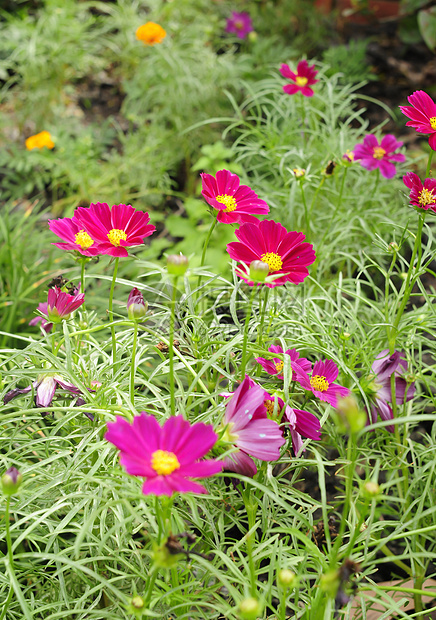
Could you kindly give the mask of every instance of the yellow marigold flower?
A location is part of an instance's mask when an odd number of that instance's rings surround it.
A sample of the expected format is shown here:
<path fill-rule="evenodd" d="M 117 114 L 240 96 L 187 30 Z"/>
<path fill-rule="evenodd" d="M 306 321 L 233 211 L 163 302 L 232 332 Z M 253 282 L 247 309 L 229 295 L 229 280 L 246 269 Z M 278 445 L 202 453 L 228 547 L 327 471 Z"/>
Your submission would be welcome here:
<path fill-rule="evenodd" d="M 136 31 L 136 38 L 141 41 L 145 44 L 151 46 L 161 42 L 166 36 L 166 31 L 159 24 L 149 21 L 139 27 Z"/>
<path fill-rule="evenodd" d="M 41 148 L 46 147 L 49 149 L 53 149 L 55 145 L 51 138 L 51 134 L 47 131 L 43 131 L 26 139 L 25 144 L 26 148 L 29 150 L 36 148 L 43 149 Z"/>

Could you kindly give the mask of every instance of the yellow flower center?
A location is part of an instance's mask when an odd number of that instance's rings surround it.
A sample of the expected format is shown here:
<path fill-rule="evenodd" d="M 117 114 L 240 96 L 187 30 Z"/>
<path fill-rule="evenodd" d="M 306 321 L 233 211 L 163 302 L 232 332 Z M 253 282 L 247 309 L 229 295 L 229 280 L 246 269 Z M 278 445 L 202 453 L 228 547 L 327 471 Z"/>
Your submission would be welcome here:
<path fill-rule="evenodd" d="M 151 467 L 155 470 L 158 475 L 169 475 L 181 467 L 177 457 L 174 453 L 162 450 L 158 450 L 153 453 L 151 459 Z"/>
<path fill-rule="evenodd" d="M 317 391 L 324 392 L 328 390 L 329 386 L 329 384 L 324 376 L 317 375 L 315 375 L 310 378 L 310 383 L 313 389 Z"/>
<path fill-rule="evenodd" d="M 269 253 L 266 253 L 261 256 L 261 260 L 269 266 L 269 271 L 272 272 L 277 271 L 281 269 L 283 264 L 281 257 L 277 254 L 268 252 Z"/>
<path fill-rule="evenodd" d="M 111 229 L 107 236 L 109 240 L 113 245 L 118 246 L 120 245 L 120 241 L 122 240 L 126 240 L 127 236 L 125 232 L 125 231 L 118 229 Z"/>
<path fill-rule="evenodd" d="M 430 120 L 430 124 L 432 129 L 436 130 L 436 117 L 432 117 L 428 120 Z"/>
<path fill-rule="evenodd" d="M 226 207 L 225 212 L 229 212 L 234 211 L 237 207 L 237 203 L 234 197 L 229 195 L 219 195 L 215 198 L 215 200 L 227 206 Z"/>
<path fill-rule="evenodd" d="M 283 361 L 279 361 L 279 362 L 275 364 L 275 367 L 277 371 L 277 373 L 281 373 L 282 372 L 284 367 L 284 363 Z"/>
<path fill-rule="evenodd" d="M 266 406 L 267 414 L 270 416 L 272 416 L 274 412 L 274 401 L 269 400 L 265 400 L 264 403 L 265 408 Z"/>
<path fill-rule="evenodd" d="M 428 205 L 434 203 L 436 199 L 433 193 L 433 190 L 429 190 L 425 188 L 424 187 L 420 193 L 419 192 L 419 196 L 418 200 L 421 205 Z"/>
<path fill-rule="evenodd" d="M 82 249 L 86 249 L 90 247 L 93 243 L 93 240 L 86 231 L 82 229 L 75 236 L 75 243 L 81 247 Z"/>
<path fill-rule="evenodd" d="M 308 78 L 306 77 L 297 75 L 295 79 L 296 84 L 301 87 L 305 86 L 307 84 L 308 80 Z"/>
<path fill-rule="evenodd" d="M 373 158 L 380 160 L 383 158 L 386 153 L 385 149 L 379 146 L 375 146 L 377 147 L 374 147 L 373 156 Z"/>

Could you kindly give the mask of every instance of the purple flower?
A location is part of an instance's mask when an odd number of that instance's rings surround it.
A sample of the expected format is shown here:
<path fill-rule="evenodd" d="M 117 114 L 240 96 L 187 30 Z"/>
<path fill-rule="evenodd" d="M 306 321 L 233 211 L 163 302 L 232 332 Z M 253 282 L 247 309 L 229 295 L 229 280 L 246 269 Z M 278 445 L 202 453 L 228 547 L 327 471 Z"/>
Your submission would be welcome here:
<path fill-rule="evenodd" d="M 386 348 L 378 354 L 372 366 L 372 371 L 376 374 L 372 383 L 372 387 L 374 391 L 374 401 L 371 405 L 370 418 L 371 422 L 375 424 L 379 413 L 382 420 L 389 420 L 393 419 L 393 413 L 390 404 L 392 402 L 391 381 L 392 374 L 395 374 L 395 397 L 397 403 L 403 403 L 411 400 L 415 393 L 415 382 L 409 383 L 404 379 L 404 375 L 407 371 L 408 367 L 406 360 L 402 358 L 402 353 L 395 351 L 391 356 Z M 394 426 L 390 425 L 385 428 L 390 432 L 394 432 Z"/>
<path fill-rule="evenodd" d="M 334 407 L 337 407 L 337 401 L 338 397 L 344 397 L 351 393 L 349 389 L 334 382 L 338 375 L 338 369 L 333 360 L 317 361 L 314 365 L 311 377 L 305 372 L 299 374 L 297 368 L 298 380 L 303 388 L 312 392 L 317 398 L 330 404 Z"/>
<path fill-rule="evenodd" d="M 360 161 L 361 165 L 368 170 L 372 170 L 379 168 L 381 173 L 385 178 L 389 179 L 395 176 L 396 170 L 394 162 L 405 162 L 405 155 L 393 152 L 402 146 L 403 142 L 398 142 L 392 134 L 385 135 L 380 144 L 374 135 L 370 134 L 364 137 L 363 144 L 357 144 L 353 149 L 355 161 Z"/>
<path fill-rule="evenodd" d="M 85 293 L 77 293 L 73 295 L 63 292 L 60 288 L 56 287 L 49 289 L 48 295 L 47 310 L 48 317 L 51 321 L 56 323 L 69 318 L 72 312 L 82 305 L 84 302 Z"/>
<path fill-rule="evenodd" d="M 53 327 L 53 323 L 48 321 L 47 302 L 43 302 L 38 305 L 37 310 L 42 314 L 46 315 L 47 319 L 42 316 L 37 316 L 30 320 L 29 323 L 30 326 L 34 326 L 41 322 L 41 327 L 46 333 L 50 333 Z"/>
<path fill-rule="evenodd" d="M 239 39 L 245 39 L 249 32 L 253 31 L 252 20 L 251 16 L 246 12 L 237 12 L 233 11 L 231 17 L 227 19 L 226 28 L 226 32 L 236 34 Z"/>
<path fill-rule="evenodd" d="M 35 391 L 35 406 L 39 408 L 46 408 L 50 406 L 53 400 L 57 388 L 59 387 L 69 392 L 74 395 L 80 395 L 82 390 L 70 383 L 65 381 L 57 374 L 41 374 L 31 385 L 23 389 L 16 388 L 5 394 L 3 401 L 5 405 L 17 396 L 31 392 L 33 387 Z M 47 415 L 48 412 L 44 412 L 43 415 Z"/>
<path fill-rule="evenodd" d="M 144 300 L 142 293 L 135 287 L 131 291 L 128 298 L 127 305 L 128 316 L 130 320 L 135 320 L 133 321 L 141 320 L 146 314 L 147 310 L 147 306 Z"/>
<path fill-rule="evenodd" d="M 181 416 L 170 417 L 161 427 L 154 417 L 143 412 L 135 417 L 132 424 L 123 418 L 118 416 L 115 422 L 108 423 L 105 439 L 115 445 L 120 451 L 120 461 L 130 475 L 146 478 L 142 488 L 143 494 L 164 495 L 171 496 L 174 492 L 186 493 L 184 492 L 207 493 L 204 487 L 190 480 L 190 478 L 205 478 L 220 472 L 224 463 L 214 460 L 201 460 L 215 444 L 218 438 L 211 425 L 197 423 L 192 425 Z"/>
<path fill-rule="evenodd" d="M 276 345 L 271 345 L 268 350 L 270 352 L 289 356 L 291 361 L 292 376 L 291 380 L 294 381 L 298 379 L 296 371 L 297 367 L 301 371 L 310 372 L 312 368 L 311 362 L 305 358 L 300 358 L 296 349 L 289 349 L 284 352 L 280 346 Z M 260 357 L 255 359 L 261 365 L 268 374 L 278 376 L 276 377 L 283 380 L 283 374 L 284 362 L 282 359 L 275 357 L 271 360 Z"/>

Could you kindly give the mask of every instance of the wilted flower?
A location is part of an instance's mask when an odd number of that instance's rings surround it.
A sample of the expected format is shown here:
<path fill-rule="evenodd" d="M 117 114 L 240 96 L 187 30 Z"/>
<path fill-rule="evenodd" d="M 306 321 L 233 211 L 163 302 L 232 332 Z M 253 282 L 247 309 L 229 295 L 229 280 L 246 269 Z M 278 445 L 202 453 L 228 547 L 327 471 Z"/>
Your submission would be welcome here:
<path fill-rule="evenodd" d="M 54 397 L 56 389 L 59 387 L 69 392 L 74 395 L 81 395 L 81 390 L 76 386 L 64 380 L 57 374 L 41 374 L 31 385 L 23 389 L 16 388 L 5 394 L 3 401 L 5 405 L 19 395 L 28 393 L 35 389 L 35 406 L 39 408 L 46 408 L 50 406 Z M 47 412 L 42 414 L 46 415 Z"/>
<path fill-rule="evenodd" d="M 49 149 L 53 149 L 55 145 L 51 138 L 51 134 L 47 131 L 43 131 L 39 133 L 34 135 L 33 135 L 26 139 L 25 144 L 27 150 L 32 150 L 36 148 L 41 149 L 45 147 Z"/>
<path fill-rule="evenodd" d="M 205 478 L 220 472 L 224 463 L 214 460 L 199 460 L 207 454 L 216 442 L 218 437 L 214 432 L 212 426 L 201 423 L 191 424 L 180 416 L 172 416 L 161 427 L 154 417 L 143 412 L 136 416 L 131 424 L 122 417 L 117 417 L 115 422 L 108 423 L 105 439 L 115 445 L 121 452 L 120 461 L 130 475 L 144 477 L 145 481 L 142 488 L 143 494 L 165 495 L 170 496 L 176 492 L 208 493 L 204 487 L 194 482 L 189 478 Z"/>
<path fill-rule="evenodd" d="M 146 45 L 152 46 L 156 44 L 161 42 L 166 36 L 166 32 L 163 27 L 158 24 L 150 21 L 137 28 L 136 32 L 136 38 L 141 41 Z"/>
<path fill-rule="evenodd" d="M 251 214 L 265 214 L 269 212 L 269 208 L 266 202 L 258 198 L 257 194 L 248 185 L 240 185 L 240 180 L 238 175 L 234 174 L 227 170 L 219 170 L 214 178 L 211 174 L 201 173 L 202 183 L 202 195 L 208 204 L 218 211 L 217 220 L 224 223 L 240 223 L 249 222 L 258 223 L 258 219 Z"/>
<path fill-rule="evenodd" d="M 127 304 L 128 318 L 133 321 L 141 320 L 146 314 L 148 305 L 145 303 L 144 298 L 141 292 L 136 287 L 131 290 L 128 299 Z"/>
<path fill-rule="evenodd" d="M 404 184 L 411 190 L 410 193 L 409 200 L 412 205 L 425 210 L 431 210 L 436 213 L 436 179 L 432 178 L 426 178 L 423 184 L 418 176 L 412 172 L 408 172 L 403 178 Z"/>
<path fill-rule="evenodd" d="M 320 81 L 315 79 L 315 77 L 318 72 L 315 68 L 314 64 L 309 67 L 307 60 L 303 60 L 298 63 L 296 73 L 292 71 L 287 64 L 282 64 L 280 70 L 282 76 L 291 80 L 292 80 L 293 84 L 286 84 L 283 88 L 284 92 L 290 95 L 300 92 L 305 96 L 310 97 L 314 96 L 314 90 L 309 87 Z"/>
<path fill-rule="evenodd" d="M 265 391 L 247 376 L 246 376 L 227 403 L 223 423 L 224 429 L 223 441 L 230 443 L 240 449 L 224 459 L 225 469 L 251 477 L 257 473 L 257 468 L 249 454 L 263 461 L 276 461 L 280 456 L 280 448 L 285 442 L 281 430 L 275 421 L 268 419 L 266 408 L 264 404 L 265 398 Z"/>
<path fill-rule="evenodd" d="M 51 322 L 56 323 L 66 320 L 70 317 L 71 313 L 83 304 L 85 295 L 82 293 L 76 293 L 75 295 L 71 295 L 62 291 L 56 286 L 48 290 L 47 315 Z"/>
<path fill-rule="evenodd" d="M 127 247 L 142 245 L 145 238 L 151 235 L 155 230 L 155 226 L 148 224 L 150 218 L 148 214 L 134 209 L 131 205 L 115 205 L 110 208 L 106 203 L 96 203 L 87 208 L 79 207 L 75 210 L 74 218 L 90 237 L 98 245 L 99 253 L 107 254 L 117 257 L 128 257 Z"/>
<path fill-rule="evenodd" d="M 2 491 L 5 496 L 11 496 L 17 493 L 22 482 L 22 474 L 14 467 L 10 467 L 3 475 L 1 479 Z"/>
<path fill-rule="evenodd" d="M 379 413 L 382 420 L 389 420 L 393 419 L 393 412 L 390 403 L 392 404 L 391 375 L 395 373 L 395 396 L 398 404 L 409 401 L 414 397 L 415 390 L 415 386 L 414 382 L 408 383 L 404 377 L 408 367 L 406 360 L 402 358 L 402 353 L 395 351 L 391 356 L 386 348 L 378 354 L 372 366 L 372 370 L 375 375 L 371 384 L 374 399 L 370 409 L 370 420 L 375 424 Z M 390 425 L 385 428 L 390 432 L 394 432 L 394 426 Z"/>
<path fill-rule="evenodd" d="M 389 134 L 383 137 L 380 144 L 377 139 L 372 133 L 364 137 L 363 144 L 357 144 L 354 148 L 354 161 L 360 161 L 362 166 L 368 170 L 372 170 L 379 168 L 382 176 L 389 179 L 395 176 L 396 170 L 394 162 L 398 163 L 405 161 L 405 155 L 393 152 L 402 146 L 403 142 L 397 141 L 393 135 Z"/>
<path fill-rule="evenodd" d="M 416 91 L 408 97 L 408 101 L 412 106 L 400 106 L 402 113 L 411 119 L 405 124 L 414 128 L 418 133 L 425 134 L 430 134 L 429 140 L 429 144 L 432 150 L 436 150 L 436 104 L 428 94 L 423 91 Z"/>
<path fill-rule="evenodd" d="M 313 263 L 316 257 L 312 245 L 304 241 L 306 235 L 296 232 L 289 232 L 279 223 L 270 220 L 260 221 L 257 225 L 249 223 L 243 224 L 235 233 L 240 242 L 231 242 L 226 246 L 231 259 L 249 264 L 254 260 L 259 260 L 269 265 L 269 273 L 278 276 L 274 281 L 264 283 L 270 288 L 290 282 L 297 284 L 303 281 L 308 274 L 307 266 Z M 254 283 L 238 272 L 239 276 L 250 285 Z"/>
<path fill-rule="evenodd" d="M 231 17 L 227 19 L 226 28 L 226 32 L 236 34 L 239 39 L 245 39 L 248 34 L 253 31 L 252 20 L 250 16 L 247 12 L 237 12 L 233 11 Z"/>
<path fill-rule="evenodd" d="M 348 396 L 350 390 L 334 382 L 338 375 L 338 369 L 333 360 L 317 361 L 314 365 L 311 377 L 305 372 L 299 374 L 297 368 L 298 379 L 302 387 L 307 390 L 312 392 L 316 397 L 323 401 L 330 403 L 333 407 L 337 407 L 338 398 Z"/>
<path fill-rule="evenodd" d="M 48 302 L 43 302 L 38 305 L 37 310 L 41 313 L 45 315 L 47 319 L 42 316 L 37 316 L 30 320 L 29 323 L 30 326 L 34 326 L 41 322 L 41 327 L 46 333 L 50 333 L 53 327 L 53 323 L 47 320 L 48 318 L 47 308 Z"/>
<path fill-rule="evenodd" d="M 76 251 L 85 256 L 93 256 L 104 253 L 99 249 L 98 245 L 84 229 L 74 217 L 72 218 L 60 218 L 56 220 L 49 220 L 48 224 L 51 231 L 67 243 L 52 243 L 59 248 L 68 251 Z"/>
<path fill-rule="evenodd" d="M 306 372 L 310 372 L 312 368 L 311 362 L 305 358 L 300 358 L 296 349 L 290 349 L 283 351 L 282 347 L 278 345 L 271 345 L 268 350 L 270 353 L 277 353 L 282 355 L 286 355 L 290 357 L 292 374 L 291 380 L 294 381 L 298 379 L 296 369 Z M 264 369 L 269 375 L 276 375 L 280 380 L 284 378 L 283 374 L 284 362 L 281 358 L 275 357 L 272 360 L 260 357 L 255 359 Z"/>

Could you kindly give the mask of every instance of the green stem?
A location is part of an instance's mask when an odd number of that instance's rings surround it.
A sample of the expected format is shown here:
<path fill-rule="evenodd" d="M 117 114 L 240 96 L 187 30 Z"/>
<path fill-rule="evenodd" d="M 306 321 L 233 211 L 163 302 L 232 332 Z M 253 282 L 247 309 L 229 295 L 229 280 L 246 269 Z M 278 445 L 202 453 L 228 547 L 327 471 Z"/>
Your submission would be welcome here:
<path fill-rule="evenodd" d="M 387 334 L 388 342 L 391 334 L 391 329 L 389 323 L 389 286 L 390 280 L 396 260 L 397 254 L 394 249 L 394 252 L 390 267 L 386 275 L 385 284 L 385 319 Z"/>
<path fill-rule="evenodd" d="M 175 388 L 174 365 L 174 335 L 175 313 L 176 298 L 177 288 L 177 282 L 178 278 L 176 275 L 173 280 L 173 290 L 171 304 L 170 324 L 169 345 L 169 362 L 170 384 L 170 400 L 171 416 L 175 416 Z"/>
<path fill-rule="evenodd" d="M 203 267 L 205 262 L 207 249 L 212 233 L 216 226 L 218 221 L 217 216 L 213 221 L 211 225 L 204 244 L 202 254 L 201 260 L 200 267 Z M 197 289 L 200 289 L 202 277 L 201 275 L 198 276 L 197 285 Z M 216 215 L 218 216 L 219 211 Z"/>
<path fill-rule="evenodd" d="M 344 167 L 341 184 L 340 191 L 337 203 L 334 211 L 330 219 L 330 223 L 319 244 L 317 244 L 317 255 L 320 256 L 320 249 L 323 245 L 326 238 L 330 232 L 333 225 L 336 220 L 336 215 L 341 205 L 345 183 L 348 167 Z"/>
<path fill-rule="evenodd" d="M 10 530 L 10 496 L 7 496 L 6 500 L 5 517 L 5 528 L 7 547 L 8 560 L 10 569 L 13 573 L 14 569 L 14 564 L 13 557 L 12 544 Z M 7 600 L 4 608 L 0 617 L 0 620 L 2 620 L 6 614 L 9 604 L 12 598 L 13 593 L 13 589 L 11 584 Z"/>
<path fill-rule="evenodd" d="M 138 329 L 138 323 L 136 320 L 134 323 L 134 331 L 132 348 L 131 359 L 130 385 L 130 401 L 134 407 L 134 394 L 135 386 L 134 388 L 135 378 L 136 356 L 137 343 Z"/>
<path fill-rule="evenodd" d="M 351 432 L 348 438 L 347 453 L 347 462 L 345 484 L 345 498 L 338 535 L 332 550 L 331 566 L 335 566 L 340 547 L 343 540 L 352 499 L 352 490 L 355 466 L 356 464 L 356 435 Z"/>
<path fill-rule="evenodd" d="M 248 489 L 244 497 L 244 501 L 246 509 L 248 521 L 248 529 L 246 545 L 249 564 L 250 580 L 250 586 L 251 596 L 256 598 L 257 590 L 257 585 L 256 572 L 253 554 L 255 541 L 255 532 L 250 531 L 255 527 L 257 507 L 257 501 L 252 489 Z"/>
<path fill-rule="evenodd" d="M 320 183 L 317 188 L 314 194 L 309 211 L 309 219 L 310 219 L 318 194 L 320 191 L 325 181 L 326 176 L 323 176 Z"/>
<path fill-rule="evenodd" d="M 303 180 L 299 181 L 304 210 L 305 218 L 305 228 L 306 240 L 308 240 L 310 235 L 310 230 L 309 215 L 307 203 L 303 185 Z"/>
<path fill-rule="evenodd" d="M 429 154 L 425 178 L 428 178 L 430 173 L 431 165 L 434 152 L 432 149 Z"/>
<path fill-rule="evenodd" d="M 258 333 L 258 345 L 260 348 L 262 341 L 263 329 L 266 310 L 267 308 L 268 299 L 269 295 L 269 290 L 270 290 L 268 286 L 263 286 L 264 290 L 263 292 L 264 296 L 263 303 L 261 311 L 260 321 Z"/>
<path fill-rule="evenodd" d="M 241 381 L 243 381 L 245 376 L 246 360 L 246 356 L 248 335 L 249 323 L 251 317 L 253 302 L 257 287 L 253 286 L 251 295 L 248 309 L 245 322 L 244 330 L 243 343 L 241 365 Z"/>
<path fill-rule="evenodd" d="M 57 355 L 58 349 L 56 349 L 56 327 L 57 327 L 56 323 L 53 323 L 53 327 L 51 337 L 52 350 L 52 354 L 56 357 Z"/>
<path fill-rule="evenodd" d="M 81 293 L 85 293 L 84 279 L 85 271 L 85 265 L 87 261 L 86 257 L 82 257 L 81 262 L 81 290 L 80 288 Z M 85 303 L 86 305 L 86 298 L 83 303 L 81 308 L 84 313 L 86 310 Z"/>
<path fill-rule="evenodd" d="M 113 373 L 115 373 L 116 351 L 116 341 L 115 328 L 113 324 L 113 298 L 116 279 L 118 268 L 119 261 L 119 257 L 115 257 L 113 277 L 110 290 L 109 303 L 109 317 L 111 330 L 112 340 L 112 355 L 113 369 Z"/>
<path fill-rule="evenodd" d="M 144 599 L 144 605 L 145 609 L 147 609 L 150 603 L 156 579 L 158 574 L 158 570 L 157 567 L 153 567 L 149 580 L 147 590 L 147 592 Z"/>

